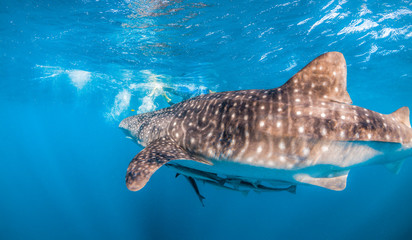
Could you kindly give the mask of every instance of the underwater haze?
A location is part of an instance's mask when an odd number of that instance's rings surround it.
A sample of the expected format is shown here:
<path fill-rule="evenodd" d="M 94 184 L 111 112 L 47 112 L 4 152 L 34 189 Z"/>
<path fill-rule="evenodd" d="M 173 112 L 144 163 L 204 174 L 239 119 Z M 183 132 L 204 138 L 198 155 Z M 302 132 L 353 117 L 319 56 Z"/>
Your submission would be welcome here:
<path fill-rule="evenodd" d="M 142 148 L 125 137 L 117 125 L 124 117 L 168 107 L 168 99 L 175 103 L 184 99 L 172 92 L 185 89 L 194 95 L 204 93 L 204 89 L 218 92 L 249 89 L 268 89 L 280 86 L 317 56 L 330 51 L 341 51 L 346 58 L 348 73 L 347 79 L 348 91 L 355 105 L 388 114 L 403 106 L 412 107 L 412 1 L 351 1 L 341 0 L 319 1 L 230 0 L 159 1 L 155 0 L 129 1 L 0 0 L 0 162 L 0 239 L 303 239 L 412 239 L 412 158 L 406 160 L 399 174 L 392 174 L 380 165 L 351 169 L 345 191 L 337 192 L 313 186 L 298 185 L 296 195 L 285 192 L 243 194 L 200 183 L 200 192 L 206 197 L 203 208 L 189 183 L 183 178 L 176 178 L 172 169 L 164 167 L 155 173 L 144 189 L 133 193 L 126 188 L 125 175 L 129 162 Z"/>

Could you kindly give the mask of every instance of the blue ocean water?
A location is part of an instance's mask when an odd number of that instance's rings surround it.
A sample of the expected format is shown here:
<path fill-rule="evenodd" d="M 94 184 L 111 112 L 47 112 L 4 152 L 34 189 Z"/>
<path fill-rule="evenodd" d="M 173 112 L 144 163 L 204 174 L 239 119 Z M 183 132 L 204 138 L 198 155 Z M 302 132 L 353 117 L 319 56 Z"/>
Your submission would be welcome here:
<path fill-rule="evenodd" d="M 200 184 L 201 193 L 206 196 L 205 207 L 200 204 L 190 185 L 182 178 L 175 179 L 171 169 L 161 168 L 140 192 L 129 192 L 123 182 L 129 161 L 142 149 L 126 138 L 117 126 L 121 118 L 169 106 L 161 91 L 164 86 L 218 91 L 271 88 L 280 86 L 295 73 L 320 54 L 330 51 L 341 51 L 345 56 L 348 67 L 348 90 L 355 105 L 387 114 L 403 106 L 412 107 L 412 5 L 410 1 L 351 1 L 341 0 L 319 1 L 278 1 L 260 0 L 232 1 L 159 1 L 155 0 L 129 1 L 2 0 L 0 6 L 0 142 L 0 239 L 367 239 L 412 239 L 412 201 L 412 162 L 407 160 L 398 175 L 394 175 L 379 165 L 355 169 L 350 172 L 346 190 L 337 192 L 310 186 L 298 186 L 296 195 L 285 192 L 244 195 Z M 176 103 L 180 97 L 172 96 Z"/>

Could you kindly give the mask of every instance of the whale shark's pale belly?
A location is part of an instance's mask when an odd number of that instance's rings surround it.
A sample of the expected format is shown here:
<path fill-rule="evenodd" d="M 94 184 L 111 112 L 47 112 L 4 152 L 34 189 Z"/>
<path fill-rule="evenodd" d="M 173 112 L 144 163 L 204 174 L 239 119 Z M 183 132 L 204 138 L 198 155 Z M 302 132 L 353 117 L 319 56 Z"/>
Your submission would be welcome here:
<path fill-rule="evenodd" d="M 263 159 L 259 160 L 255 159 L 250 163 L 246 160 L 241 161 L 230 159 L 220 160 L 212 159 L 208 159 L 213 165 L 205 164 L 193 161 L 181 160 L 172 161 L 172 163 L 177 165 L 176 171 L 184 175 L 192 177 L 201 180 L 208 180 L 209 176 L 202 173 L 210 173 L 228 179 L 238 179 L 243 181 L 252 183 L 264 181 L 273 185 L 296 184 L 308 181 L 312 184 L 315 180 L 324 187 L 324 183 L 319 183 L 319 181 L 328 181 L 332 180 L 336 182 L 338 176 L 343 182 L 351 168 L 364 165 L 377 164 L 382 164 L 400 161 L 411 153 L 408 151 L 404 151 L 401 144 L 394 143 L 374 142 L 332 142 L 327 143 L 327 148 L 320 148 L 319 154 L 312 154 L 313 158 L 309 158 L 305 159 L 305 163 L 300 163 L 295 165 L 287 163 L 294 163 L 298 162 L 293 154 L 285 155 L 285 164 L 281 165 L 277 167 L 268 165 L 273 159 Z M 344 187 L 345 184 L 342 182 L 343 186 L 338 184 L 331 187 L 334 190 L 341 190 L 339 186 Z M 183 166 L 182 170 L 177 166 Z M 194 172 L 189 170 L 194 168 Z M 275 160 L 279 159 L 277 155 Z"/>

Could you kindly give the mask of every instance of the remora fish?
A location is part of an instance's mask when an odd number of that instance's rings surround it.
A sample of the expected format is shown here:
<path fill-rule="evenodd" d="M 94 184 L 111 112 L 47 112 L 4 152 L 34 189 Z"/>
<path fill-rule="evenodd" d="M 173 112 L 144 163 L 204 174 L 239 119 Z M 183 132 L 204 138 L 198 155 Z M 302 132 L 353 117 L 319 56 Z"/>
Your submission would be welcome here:
<path fill-rule="evenodd" d="M 346 186 L 346 181 L 349 170 L 354 167 L 373 164 L 383 164 L 394 171 L 398 171 L 403 159 L 412 155 L 412 133 L 409 117 L 409 109 L 404 107 L 390 114 L 386 115 L 353 105 L 346 88 L 346 65 L 343 55 L 337 52 L 329 52 L 318 57 L 297 73 L 281 87 L 267 90 L 252 90 L 221 92 L 198 96 L 161 110 L 129 117 L 122 121 L 119 127 L 145 148 L 133 158 L 127 170 L 126 183 L 129 190 L 136 191 L 144 187 L 154 172 L 163 165 L 171 161 L 184 167 L 216 175 L 236 176 L 240 182 L 253 184 L 259 181 L 290 183 L 290 185 L 303 184 L 315 185 L 333 190 L 343 190 Z"/>

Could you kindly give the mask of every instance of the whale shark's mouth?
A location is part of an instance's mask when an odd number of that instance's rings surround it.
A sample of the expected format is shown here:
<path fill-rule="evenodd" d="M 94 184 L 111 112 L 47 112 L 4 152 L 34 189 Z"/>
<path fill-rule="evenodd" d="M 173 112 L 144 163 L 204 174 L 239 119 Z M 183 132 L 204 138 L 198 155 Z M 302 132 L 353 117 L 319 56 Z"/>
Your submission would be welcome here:
<path fill-rule="evenodd" d="M 119 125 L 119 128 L 123 131 L 126 136 L 124 136 L 128 139 L 129 139 L 135 143 L 141 145 L 141 144 L 132 134 L 128 129 L 123 127 Z"/>

